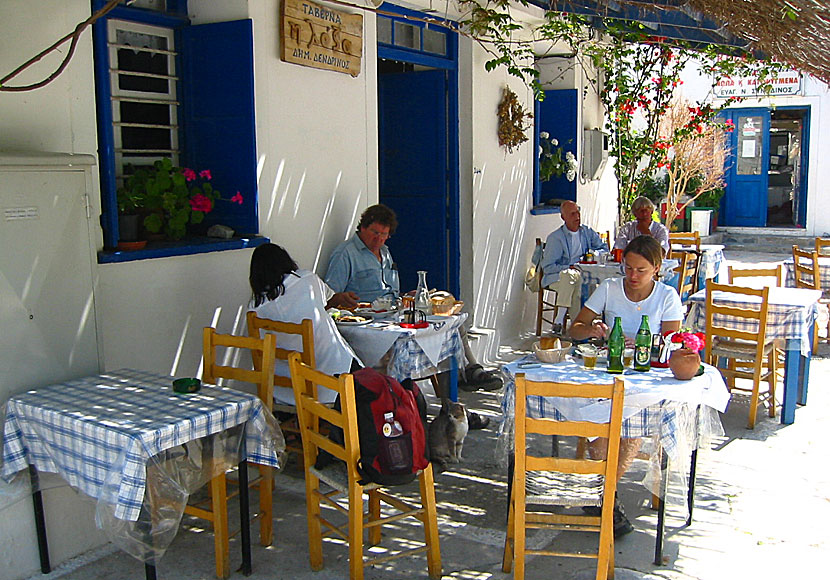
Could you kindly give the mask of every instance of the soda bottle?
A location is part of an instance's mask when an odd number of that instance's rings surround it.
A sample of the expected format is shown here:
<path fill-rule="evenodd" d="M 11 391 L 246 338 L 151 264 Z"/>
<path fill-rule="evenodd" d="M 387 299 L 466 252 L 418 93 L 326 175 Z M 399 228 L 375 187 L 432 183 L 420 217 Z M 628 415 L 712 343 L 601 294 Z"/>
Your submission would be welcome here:
<path fill-rule="evenodd" d="M 650 370 L 652 338 L 647 315 L 642 315 L 641 323 L 635 339 L 634 366 L 634 371 L 645 372 Z"/>
<path fill-rule="evenodd" d="M 388 412 L 384 414 L 384 423 L 382 427 L 382 433 L 384 437 L 381 443 L 380 456 L 381 454 L 381 465 L 385 467 L 390 473 L 406 473 L 410 471 L 412 467 L 412 455 L 411 438 L 401 437 L 404 433 L 401 425 L 395 418 L 393 412 Z"/>
<path fill-rule="evenodd" d="M 622 374 L 624 369 L 623 360 L 622 360 L 624 348 L 624 337 L 621 325 L 621 317 L 615 317 L 614 324 L 608 342 L 608 363 L 607 370 L 609 373 Z"/>

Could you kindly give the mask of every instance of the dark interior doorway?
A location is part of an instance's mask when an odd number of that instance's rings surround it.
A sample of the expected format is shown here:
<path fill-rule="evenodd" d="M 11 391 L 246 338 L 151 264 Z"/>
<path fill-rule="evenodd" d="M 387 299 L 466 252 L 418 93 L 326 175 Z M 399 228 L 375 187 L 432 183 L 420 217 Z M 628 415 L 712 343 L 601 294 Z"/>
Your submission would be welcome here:
<path fill-rule="evenodd" d="M 773 109 L 770 113 L 770 133 L 767 208 L 767 225 L 777 227 L 792 227 L 805 226 L 799 218 L 803 212 L 800 206 L 806 202 L 805 196 L 801 195 L 806 178 L 804 159 L 805 145 L 806 109 Z"/>

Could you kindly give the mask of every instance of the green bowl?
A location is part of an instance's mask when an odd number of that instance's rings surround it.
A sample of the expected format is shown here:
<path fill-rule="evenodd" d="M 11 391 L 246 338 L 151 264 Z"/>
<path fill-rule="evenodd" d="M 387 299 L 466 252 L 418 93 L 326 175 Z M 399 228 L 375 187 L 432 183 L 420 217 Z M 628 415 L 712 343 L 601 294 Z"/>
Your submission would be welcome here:
<path fill-rule="evenodd" d="M 173 388 L 176 393 L 194 393 L 200 390 L 201 386 L 201 381 L 197 378 L 181 378 L 173 381 Z"/>

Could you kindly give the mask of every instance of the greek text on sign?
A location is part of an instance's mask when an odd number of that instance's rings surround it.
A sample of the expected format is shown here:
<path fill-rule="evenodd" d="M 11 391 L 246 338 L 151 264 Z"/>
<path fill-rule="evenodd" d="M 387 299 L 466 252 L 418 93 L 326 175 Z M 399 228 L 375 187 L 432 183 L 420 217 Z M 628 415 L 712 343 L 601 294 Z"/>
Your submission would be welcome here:
<path fill-rule="evenodd" d="M 726 77 L 717 82 L 714 88 L 714 95 L 719 98 L 765 96 L 768 94 L 764 91 L 759 91 L 759 87 L 769 84 L 771 88 L 768 96 L 795 95 L 802 94 L 802 76 L 798 71 L 790 70 L 781 73 L 763 83 L 756 77 Z"/>
<path fill-rule="evenodd" d="M 304 0 L 283 0 L 282 6 L 281 51 L 281 60 L 306 66 L 345 73 L 355 77 L 360 73 L 362 46 L 363 16 L 335 10 Z"/>

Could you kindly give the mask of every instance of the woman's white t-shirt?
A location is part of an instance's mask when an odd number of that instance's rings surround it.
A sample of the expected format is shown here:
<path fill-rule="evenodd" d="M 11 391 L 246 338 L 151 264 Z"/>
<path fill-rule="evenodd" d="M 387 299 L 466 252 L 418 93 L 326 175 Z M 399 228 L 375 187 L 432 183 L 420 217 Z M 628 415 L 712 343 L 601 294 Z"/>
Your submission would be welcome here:
<path fill-rule="evenodd" d="M 603 318 L 608 327 L 612 327 L 616 316 L 621 317 L 623 332 L 625 336 L 634 337 L 639 329 L 642 314 L 648 315 L 651 334 L 660 334 L 662 322 L 669 321 L 682 321 L 685 316 L 678 292 L 672 287 L 660 282 L 655 282 L 654 287 L 650 295 L 640 302 L 633 302 L 626 297 L 623 286 L 624 278 L 611 278 L 603 281 L 585 303 L 585 307 L 598 314 L 603 314 Z"/>
<path fill-rule="evenodd" d="M 316 368 L 322 372 L 331 375 L 350 372 L 353 359 L 363 366 L 360 360 L 339 332 L 333 319 L 325 310 L 326 303 L 334 293 L 315 273 L 305 270 L 298 270 L 293 274 L 286 275 L 284 281 L 285 293 L 273 300 L 267 301 L 254 308 L 252 303 L 248 309 L 255 311 L 258 317 L 282 322 L 299 323 L 306 319 L 312 319 Z M 290 350 L 302 351 L 301 336 L 275 333 L 278 347 Z M 274 400 L 278 403 L 294 405 L 294 398 L 292 389 L 274 386 Z M 318 399 L 322 402 L 329 403 L 335 401 L 336 393 L 329 389 L 318 387 Z M 275 373 L 281 376 L 290 376 L 287 361 L 276 360 Z"/>

